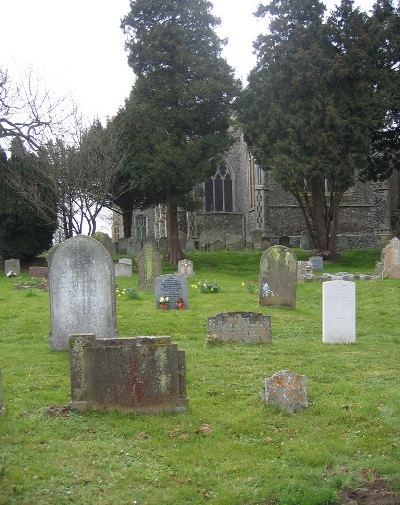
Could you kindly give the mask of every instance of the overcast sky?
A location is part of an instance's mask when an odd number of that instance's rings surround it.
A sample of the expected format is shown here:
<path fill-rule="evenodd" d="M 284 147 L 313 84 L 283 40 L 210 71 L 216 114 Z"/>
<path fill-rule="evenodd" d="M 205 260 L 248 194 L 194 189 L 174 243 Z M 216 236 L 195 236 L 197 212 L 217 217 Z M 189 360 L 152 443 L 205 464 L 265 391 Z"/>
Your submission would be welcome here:
<path fill-rule="evenodd" d="M 125 37 L 120 27 L 120 19 L 129 12 L 129 0 L 1 0 L 2 29 L 2 48 L 0 54 L 0 67 L 8 69 L 12 78 L 18 80 L 30 66 L 36 74 L 43 77 L 47 87 L 57 96 L 71 92 L 81 111 L 90 119 L 98 117 L 102 120 L 108 116 L 113 116 L 124 102 L 134 82 L 134 75 L 127 63 L 127 57 L 124 47 Z M 212 0 L 215 15 L 221 18 L 222 23 L 218 33 L 222 37 L 228 37 L 229 41 L 223 53 L 229 64 L 236 69 L 236 75 L 244 81 L 255 64 L 255 57 L 252 53 L 252 43 L 258 34 L 266 31 L 267 22 L 257 20 L 253 15 L 260 0 Z M 357 4 L 366 10 L 371 6 L 372 0 L 358 0 Z M 331 5 L 336 1 L 328 0 Z"/>

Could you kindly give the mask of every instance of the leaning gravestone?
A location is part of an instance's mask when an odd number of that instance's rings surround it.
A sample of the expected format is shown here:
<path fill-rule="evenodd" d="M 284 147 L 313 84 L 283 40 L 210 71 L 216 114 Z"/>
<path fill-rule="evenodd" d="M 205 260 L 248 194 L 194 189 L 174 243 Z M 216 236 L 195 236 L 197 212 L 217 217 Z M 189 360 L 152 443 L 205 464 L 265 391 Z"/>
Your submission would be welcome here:
<path fill-rule="evenodd" d="M 396 237 L 394 237 L 385 248 L 383 254 L 384 258 L 383 263 L 383 278 L 400 279 L 400 240 Z"/>
<path fill-rule="evenodd" d="M 260 261 L 259 303 L 260 306 L 270 306 L 296 308 L 297 263 L 296 258 L 292 251 L 284 246 L 279 245 L 271 247 L 264 252 Z"/>
<path fill-rule="evenodd" d="M 154 286 L 155 278 L 161 275 L 161 269 L 162 255 L 158 252 L 149 244 L 145 244 L 145 245 L 138 255 L 138 270 L 139 274 L 138 285 L 139 289 L 147 291 L 153 290 Z"/>
<path fill-rule="evenodd" d="M 5 260 L 5 271 L 6 277 L 11 271 L 14 277 L 15 276 L 19 277 L 20 275 L 20 260 L 18 259 L 7 259 L 9 260 Z"/>
<path fill-rule="evenodd" d="M 177 274 L 167 274 L 159 276 L 155 280 L 155 292 L 156 308 L 160 310 L 160 297 L 168 298 L 169 309 L 173 310 L 177 308 L 177 302 L 182 298 L 185 310 L 189 308 L 188 297 L 188 290 L 187 279 L 183 275 Z"/>
<path fill-rule="evenodd" d="M 314 244 L 310 234 L 307 229 L 301 233 L 300 242 L 300 249 L 303 250 L 310 250 L 314 249 Z"/>
<path fill-rule="evenodd" d="M 5 414 L 5 410 L 3 406 L 3 397 L 2 380 L 2 373 L 0 368 L 0 416 L 1 416 Z"/>
<path fill-rule="evenodd" d="M 96 333 L 103 338 L 112 338 L 118 336 L 116 317 L 114 266 L 110 254 L 101 243 L 90 237 L 79 235 L 67 240 L 58 246 L 52 257 L 49 270 L 50 304 L 50 320 L 51 324 L 50 345 L 50 350 L 68 350 L 69 335 L 79 333 Z"/>
<path fill-rule="evenodd" d="M 228 342 L 247 344 L 271 343 L 271 318 L 260 313 L 250 312 L 225 312 L 208 318 L 208 333 L 206 341 L 207 344 L 218 344 Z"/>
<path fill-rule="evenodd" d="M 177 349 L 177 344 L 171 342 L 171 337 L 148 337 L 97 339 L 94 334 L 76 334 L 70 338 L 71 407 L 80 411 L 91 410 L 116 410 L 127 413 L 148 414 L 182 412 L 187 410 L 185 352 Z"/>
<path fill-rule="evenodd" d="M 331 281 L 327 281 L 323 283 L 323 342 L 329 344 L 346 344 L 355 342 L 355 328 L 356 324 L 355 319 L 355 283 L 351 281 L 335 280 Z"/>
<path fill-rule="evenodd" d="M 308 407 L 307 388 L 307 378 L 303 375 L 301 376 L 293 372 L 287 370 L 283 370 L 276 373 L 271 377 L 265 379 L 265 399 L 268 404 L 275 405 L 286 411 L 292 413 L 300 411 Z"/>

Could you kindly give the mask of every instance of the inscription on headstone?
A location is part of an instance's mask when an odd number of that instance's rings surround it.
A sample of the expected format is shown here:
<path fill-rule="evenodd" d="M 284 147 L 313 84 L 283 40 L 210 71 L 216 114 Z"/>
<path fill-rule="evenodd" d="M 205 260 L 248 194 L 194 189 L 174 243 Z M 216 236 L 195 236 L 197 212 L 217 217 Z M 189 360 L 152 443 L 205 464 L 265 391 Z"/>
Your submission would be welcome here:
<path fill-rule="evenodd" d="M 183 275 L 177 274 L 163 275 L 156 278 L 155 283 L 155 294 L 156 308 L 160 309 L 160 297 L 168 298 L 169 302 L 169 309 L 173 310 L 177 308 L 178 300 L 182 299 L 184 303 L 184 309 L 189 309 L 188 296 L 188 290 L 187 279 Z"/>
<path fill-rule="evenodd" d="M 57 247 L 52 257 L 49 269 L 50 307 L 50 320 L 51 324 L 50 341 L 50 350 L 67 350 L 70 334 L 96 332 L 104 338 L 109 338 L 118 336 L 116 318 L 114 267 L 111 256 L 101 243 L 94 239 L 83 235 L 78 235 L 67 240 Z"/>
<path fill-rule="evenodd" d="M 356 324 L 355 313 L 355 283 L 351 281 L 335 280 L 331 281 L 327 281 L 323 283 L 323 342 L 332 344 L 339 343 L 346 344 L 355 342 Z"/>
<path fill-rule="evenodd" d="M 260 262 L 259 302 L 259 306 L 271 306 L 295 308 L 296 304 L 297 266 L 297 261 L 295 256 L 291 250 L 284 246 L 279 245 L 271 247 L 263 253 Z"/>

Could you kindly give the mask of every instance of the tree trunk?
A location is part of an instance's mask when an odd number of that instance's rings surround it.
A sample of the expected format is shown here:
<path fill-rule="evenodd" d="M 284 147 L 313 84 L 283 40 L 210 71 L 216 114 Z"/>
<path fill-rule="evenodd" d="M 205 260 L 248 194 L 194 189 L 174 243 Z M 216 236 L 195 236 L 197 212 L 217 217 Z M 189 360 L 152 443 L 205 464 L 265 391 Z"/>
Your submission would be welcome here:
<path fill-rule="evenodd" d="M 173 264 L 177 264 L 183 257 L 183 253 L 180 246 L 178 228 L 178 211 L 177 204 L 173 202 L 172 195 L 168 191 L 167 198 L 166 223 L 167 225 L 168 252 L 167 257 L 168 261 Z"/>
<path fill-rule="evenodd" d="M 321 184 L 320 176 L 314 176 L 311 181 L 311 191 L 313 220 L 315 233 L 316 242 L 315 245 L 317 249 L 325 260 L 330 258 L 329 249 L 329 231 L 330 225 L 328 215 L 328 210 L 326 206 L 326 201 L 323 193 L 324 189 Z"/>
<path fill-rule="evenodd" d="M 124 209 L 122 213 L 123 221 L 123 225 L 124 237 L 129 239 L 132 235 L 132 217 L 133 209 Z"/>

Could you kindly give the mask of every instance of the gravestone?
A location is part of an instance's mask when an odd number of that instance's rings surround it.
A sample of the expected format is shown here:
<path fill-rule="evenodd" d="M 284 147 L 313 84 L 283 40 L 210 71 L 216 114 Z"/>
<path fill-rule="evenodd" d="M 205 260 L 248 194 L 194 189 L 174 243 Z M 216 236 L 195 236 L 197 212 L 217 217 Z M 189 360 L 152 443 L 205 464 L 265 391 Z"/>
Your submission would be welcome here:
<path fill-rule="evenodd" d="M 192 238 L 187 238 L 186 243 L 186 251 L 195 251 L 196 249 L 196 244 L 194 239 Z"/>
<path fill-rule="evenodd" d="M 187 259 L 183 259 L 178 262 L 178 271 L 177 273 L 182 275 L 185 277 L 189 277 L 194 275 L 193 267 L 193 263 L 192 261 Z"/>
<path fill-rule="evenodd" d="M 178 233 L 178 237 L 181 249 L 183 252 L 187 250 L 186 249 L 187 236 L 185 232 L 179 231 Z"/>
<path fill-rule="evenodd" d="M 209 231 L 204 231 L 200 233 L 199 238 L 199 248 L 202 250 L 208 250 L 209 246 L 209 244 L 216 241 L 220 241 L 223 242 L 224 246 L 223 248 L 225 248 L 225 235 L 222 233 L 218 231 L 214 230 L 207 230 Z"/>
<path fill-rule="evenodd" d="M 327 281 L 323 283 L 323 342 L 330 344 L 340 343 L 346 344 L 355 342 L 356 313 L 355 306 L 355 283 L 351 281 L 337 280 Z"/>
<path fill-rule="evenodd" d="M 48 278 L 48 267 L 32 266 L 33 267 L 29 267 L 29 276 L 31 277 Z"/>
<path fill-rule="evenodd" d="M 161 275 L 161 268 L 162 256 L 159 252 L 155 250 L 151 244 L 145 244 L 145 245 L 138 255 L 138 271 L 139 275 L 138 284 L 139 289 L 149 291 L 154 289 L 155 278 Z"/>
<path fill-rule="evenodd" d="M 178 349 L 177 344 L 171 342 L 171 337 L 104 338 L 100 340 L 92 334 L 71 335 L 70 343 L 71 407 L 80 411 L 91 410 L 116 410 L 127 413 L 144 414 L 170 413 L 187 411 L 188 401 L 186 395 L 186 375 L 185 352 Z"/>
<path fill-rule="evenodd" d="M 168 238 L 164 236 L 165 237 L 160 237 L 158 240 L 158 251 L 165 256 L 168 252 Z"/>
<path fill-rule="evenodd" d="M 320 256 L 313 256 L 309 258 L 310 263 L 311 262 L 313 270 L 317 272 L 322 272 L 323 270 L 323 258 Z"/>
<path fill-rule="evenodd" d="M 300 249 L 303 250 L 310 250 L 314 249 L 314 244 L 311 237 L 309 232 L 306 230 L 302 232 L 300 238 Z"/>
<path fill-rule="evenodd" d="M 313 272 L 312 263 L 309 261 L 298 261 L 297 264 L 297 277 L 298 281 L 302 281 L 306 279 L 311 279 L 313 276 Z"/>
<path fill-rule="evenodd" d="M 350 245 L 349 238 L 347 235 L 341 235 L 337 237 L 338 245 L 338 250 L 345 250 L 349 249 Z"/>
<path fill-rule="evenodd" d="M 118 263 L 114 265 L 115 273 L 115 277 L 132 277 L 132 260 L 129 258 L 121 258 Z"/>
<path fill-rule="evenodd" d="M 307 388 L 307 378 L 303 375 L 301 376 L 288 370 L 283 370 L 276 373 L 271 377 L 265 379 L 265 399 L 268 404 L 278 406 L 283 410 L 292 413 L 300 411 L 308 407 Z"/>
<path fill-rule="evenodd" d="M 5 273 L 6 277 L 11 271 L 14 277 L 15 276 L 19 277 L 20 275 L 20 260 L 18 259 L 7 259 L 9 260 L 5 260 Z"/>
<path fill-rule="evenodd" d="M 189 310 L 188 295 L 188 286 L 186 277 L 179 274 L 168 274 L 159 276 L 155 280 L 155 293 L 156 309 L 160 309 L 160 297 L 168 298 L 169 309 L 176 309 L 178 300 L 182 299 L 184 303 L 184 308 Z"/>
<path fill-rule="evenodd" d="M 127 254 L 137 255 L 141 250 L 142 248 L 141 242 L 133 237 L 131 237 L 128 239 L 127 250 Z"/>
<path fill-rule="evenodd" d="M 207 244 L 206 249 L 209 252 L 214 252 L 222 250 L 226 249 L 225 248 L 225 241 L 217 240 L 214 241 Z"/>
<path fill-rule="evenodd" d="M 250 312 L 225 312 L 208 318 L 208 333 L 206 341 L 207 344 L 218 344 L 226 342 L 231 342 L 247 344 L 271 343 L 271 318 L 260 313 Z"/>
<path fill-rule="evenodd" d="M 117 244 L 117 252 L 121 254 L 128 254 L 128 244 L 129 238 L 120 238 Z"/>
<path fill-rule="evenodd" d="M 0 416 L 1 416 L 5 414 L 5 409 L 3 406 L 3 394 L 2 377 L 2 372 L 0 367 Z"/>
<path fill-rule="evenodd" d="M 94 239 L 83 235 L 78 235 L 67 240 L 58 246 L 52 257 L 49 272 L 50 300 L 50 320 L 51 324 L 50 345 L 50 350 L 67 350 L 69 337 L 71 334 L 96 332 L 104 338 L 112 338 L 118 336 L 116 317 L 114 266 L 110 254 L 101 243 Z"/>
<path fill-rule="evenodd" d="M 383 278 L 400 279 L 400 240 L 395 236 L 384 249 L 383 272 Z"/>
<path fill-rule="evenodd" d="M 243 250 L 245 247 L 245 240 L 241 235 L 229 233 L 227 234 L 226 235 L 226 249 L 229 250 Z"/>
<path fill-rule="evenodd" d="M 259 301 L 259 306 L 271 306 L 295 308 L 296 304 L 297 266 L 297 261 L 293 252 L 285 246 L 278 245 L 271 247 L 265 251 L 261 257 L 260 264 Z"/>
<path fill-rule="evenodd" d="M 111 256 L 113 255 L 114 251 L 114 245 L 111 238 L 110 238 L 108 234 L 101 232 L 94 232 L 96 233 L 92 234 L 92 238 L 98 241 L 104 246 Z"/>

